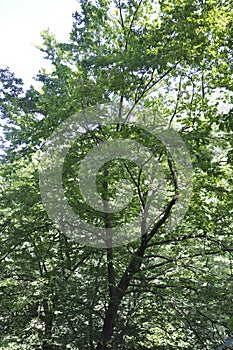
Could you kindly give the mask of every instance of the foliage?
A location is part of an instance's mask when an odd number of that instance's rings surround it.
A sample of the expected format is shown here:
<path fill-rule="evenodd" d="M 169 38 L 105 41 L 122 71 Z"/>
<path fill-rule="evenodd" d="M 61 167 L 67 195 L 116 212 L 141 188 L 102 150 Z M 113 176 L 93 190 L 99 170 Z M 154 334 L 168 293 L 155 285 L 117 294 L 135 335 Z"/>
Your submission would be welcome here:
<path fill-rule="evenodd" d="M 53 71 L 49 74 L 42 70 L 36 78 L 43 84 L 39 92 L 33 87 L 23 93 L 22 81 L 7 69 L 1 69 L 0 110 L 5 132 L 3 139 L 6 153 L 2 154 L 0 237 L 1 242 L 0 293 L 1 298 L 0 335 L 1 349 L 81 349 L 186 350 L 215 349 L 232 333 L 232 220 L 233 190 L 232 169 L 233 163 L 232 112 L 219 112 L 216 105 L 210 105 L 209 96 L 218 87 L 231 90 L 232 64 L 232 14 L 230 3 L 222 1 L 161 0 L 157 3 L 148 0 L 132 1 L 81 0 L 81 13 L 75 13 L 69 43 L 60 43 L 48 32 L 43 32 L 44 45 L 40 48 L 53 65 Z M 149 126 L 155 115 L 168 129 L 174 126 L 185 141 L 192 159 L 194 175 L 194 188 L 188 211 L 181 224 L 172 233 L 165 228 L 176 202 L 177 189 L 174 183 L 174 170 L 164 147 L 142 130 L 116 125 L 85 133 L 81 141 L 74 143 L 65 161 L 63 178 L 66 195 L 74 209 L 90 222 L 101 221 L 104 227 L 107 219 L 86 206 L 81 196 L 75 177 L 86 151 L 105 140 L 127 137 L 138 140 L 150 149 L 158 157 L 171 184 L 166 193 L 166 206 L 160 209 L 163 221 L 155 220 L 152 228 L 139 239 L 122 247 L 100 249 L 90 248 L 69 239 L 49 219 L 40 197 L 38 167 L 41 151 L 47 139 L 62 121 L 76 112 L 103 102 L 114 105 L 123 121 L 125 105 L 131 111 L 138 106 L 138 110 L 150 110 L 150 114 L 140 115 Z M 117 183 L 124 177 L 134 186 L 134 196 L 130 205 L 121 215 L 106 218 L 113 223 L 121 221 L 128 222 L 143 209 L 147 193 L 145 176 L 138 177 L 140 170 L 134 163 L 120 160 L 100 169 L 97 185 L 103 198 L 115 198 Z"/>

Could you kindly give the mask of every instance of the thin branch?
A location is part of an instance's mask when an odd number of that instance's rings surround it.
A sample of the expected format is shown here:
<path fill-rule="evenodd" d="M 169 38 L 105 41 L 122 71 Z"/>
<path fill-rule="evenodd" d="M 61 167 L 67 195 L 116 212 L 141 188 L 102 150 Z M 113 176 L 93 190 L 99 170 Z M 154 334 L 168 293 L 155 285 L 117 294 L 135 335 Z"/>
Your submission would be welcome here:
<path fill-rule="evenodd" d="M 182 81 L 182 75 L 180 78 L 178 90 L 176 102 L 175 108 L 171 118 L 169 122 L 168 128 L 170 128 L 174 118 L 175 118 L 175 117 L 177 113 L 178 108 L 181 95 Z"/>
<path fill-rule="evenodd" d="M 131 21 L 130 24 L 127 36 L 127 40 L 128 40 L 130 33 L 131 30 L 135 19 L 141 5 L 143 0 L 140 0 L 137 7 L 136 8 L 135 12 L 134 13 Z"/>
<path fill-rule="evenodd" d="M 153 81 L 153 76 L 152 79 L 146 84 L 145 88 L 141 94 L 138 98 L 136 102 L 138 103 L 139 101 L 145 94 L 146 93 L 157 84 L 173 70 L 181 61 L 180 59 L 179 61 L 178 61 L 171 67 L 165 72 L 157 79 Z"/>
<path fill-rule="evenodd" d="M 176 171 L 173 166 L 172 163 L 173 162 L 169 159 L 168 158 L 168 163 L 172 176 L 174 184 L 175 190 L 177 193 L 179 190 L 178 181 Z"/>
<path fill-rule="evenodd" d="M 206 237 L 206 233 L 202 233 L 204 234 L 197 235 L 191 234 L 180 237 L 176 237 L 172 239 L 170 239 L 154 242 L 150 244 L 147 245 L 147 247 L 160 246 L 166 244 L 172 243 L 179 242 L 189 239 L 205 238 Z"/>
<path fill-rule="evenodd" d="M 143 236 L 144 244 L 146 244 L 146 247 L 149 247 L 148 242 L 153 238 L 155 234 L 164 223 L 165 223 L 169 216 L 173 207 L 176 203 L 179 197 L 179 195 L 180 194 L 176 193 L 168 204 L 166 208 L 162 214 L 163 214 L 161 218 L 155 225 L 148 235 L 145 235 Z"/>

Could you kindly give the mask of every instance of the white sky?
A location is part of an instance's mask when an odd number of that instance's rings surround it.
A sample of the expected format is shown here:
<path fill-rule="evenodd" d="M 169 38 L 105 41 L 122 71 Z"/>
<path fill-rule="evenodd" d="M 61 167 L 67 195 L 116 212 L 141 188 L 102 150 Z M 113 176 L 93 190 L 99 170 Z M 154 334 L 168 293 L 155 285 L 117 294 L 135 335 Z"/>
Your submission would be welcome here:
<path fill-rule="evenodd" d="M 32 77 L 36 75 L 41 67 L 49 68 L 48 61 L 43 58 L 43 53 L 34 47 L 42 42 L 40 35 L 41 31 L 49 28 L 49 31 L 54 34 L 59 41 L 68 41 L 69 35 L 73 21 L 72 17 L 72 13 L 78 10 L 78 0 L 0 0 L 0 68 L 4 68 L 9 65 L 10 70 L 16 74 L 16 76 L 22 78 L 26 87 L 34 83 Z"/>

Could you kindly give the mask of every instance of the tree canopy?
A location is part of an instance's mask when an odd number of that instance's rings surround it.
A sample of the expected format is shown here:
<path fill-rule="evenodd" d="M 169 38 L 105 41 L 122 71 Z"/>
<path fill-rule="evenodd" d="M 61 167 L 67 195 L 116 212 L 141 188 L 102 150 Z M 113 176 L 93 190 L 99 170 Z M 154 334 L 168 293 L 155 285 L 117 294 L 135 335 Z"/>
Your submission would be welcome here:
<path fill-rule="evenodd" d="M 232 263 L 233 153 L 233 125 L 231 101 L 233 67 L 232 62 L 232 32 L 233 14 L 230 1 L 153 0 L 79 0 L 80 10 L 74 13 L 69 43 L 60 43 L 48 30 L 42 33 L 43 45 L 39 48 L 52 65 L 51 73 L 41 69 L 36 78 L 41 88 L 32 86 L 25 92 L 22 81 L 6 68 L 0 69 L 0 110 L 3 129 L 0 178 L 1 193 L 0 306 L 0 349 L 151 350 L 230 349 L 233 329 L 232 292 L 233 267 Z M 84 240 L 88 232 L 78 226 L 66 225 L 64 208 L 58 204 L 61 187 L 74 214 L 95 229 L 93 237 L 99 234 L 98 245 L 90 238 L 88 243 Z M 45 150 L 59 137 L 61 141 L 46 164 L 41 164 Z M 221 91 L 228 107 L 220 111 L 218 101 L 211 103 L 211 94 Z M 88 185 L 84 188 L 90 195 L 89 202 L 84 197 L 78 176 L 82 169 Z M 57 188 L 52 185 L 58 169 L 62 169 L 62 183 Z M 118 200 L 123 206 L 120 210 L 111 212 L 110 205 Z M 81 168 L 93 149 L 97 150 L 86 168 Z M 89 180 L 96 180 L 95 186 L 100 198 L 100 205 Z M 61 137 L 78 133 L 69 146 L 66 138 Z M 45 200 L 41 188 L 41 182 L 48 185 Z M 48 208 L 56 212 L 57 222 L 52 221 Z M 64 155 L 64 162 L 53 168 L 56 159 L 59 164 L 60 154 Z M 108 121 L 114 115 L 115 119 L 110 123 L 100 122 L 104 116 Z M 102 156 L 111 150 L 113 155 L 107 160 Z M 128 186 L 131 190 L 131 197 L 126 196 Z M 78 123 L 85 116 L 86 124 Z M 118 152 L 110 145 L 119 145 Z M 52 166 L 53 172 L 44 172 Z M 121 235 L 118 227 L 124 225 Z M 185 211 L 178 221 L 184 207 Z"/>

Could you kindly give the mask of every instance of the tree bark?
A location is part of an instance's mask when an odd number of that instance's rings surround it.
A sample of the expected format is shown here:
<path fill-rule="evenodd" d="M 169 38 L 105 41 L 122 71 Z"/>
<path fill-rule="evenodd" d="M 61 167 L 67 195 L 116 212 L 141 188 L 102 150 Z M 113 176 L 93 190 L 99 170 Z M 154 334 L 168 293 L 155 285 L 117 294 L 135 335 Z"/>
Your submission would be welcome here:
<path fill-rule="evenodd" d="M 161 226 L 165 223 L 169 216 L 172 208 L 175 204 L 178 198 L 178 194 L 175 194 L 174 196 L 167 206 L 166 210 L 164 211 L 163 215 L 150 232 L 146 234 L 142 237 L 140 246 L 135 254 L 131 258 L 130 262 L 122 276 L 122 277 L 117 287 L 114 287 L 113 291 L 110 295 L 110 300 L 108 308 L 105 317 L 104 322 L 103 329 L 100 340 L 97 345 L 96 350 L 107 350 L 109 341 L 110 341 L 113 334 L 114 329 L 118 310 L 121 302 L 135 274 L 140 271 L 145 251 L 149 243 Z"/>
<path fill-rule="evenodd" d="M 52 338 L 53 320 L 53 313 L 50 309 L 49 311 L 48 299 L 44 300 L 43 305 L 45 314 L 46 315 L 42 317 L 42 319 L 45 324 L 45 335 L 46 339 L 50 339 Z M 45 350 L 56 350 L 56 346 L 53 345 L 46 340 L 45 340 L 42 345 L 42 349 Z"/>
<path fill-rule="evenodd" d="M 107 350 L 107 345 L 112 337 L 115 325 L 118 310 L 121 302 L 133 277 L 140 269 L 142 262 L 142 260 L 146 246 L 142 243 L 136 255 L 132 257 L 127 269 L 125 271 L 117 287 L 115 287 L 109 303 L 104 322 L 101 338 L 95 350 Z"/>

